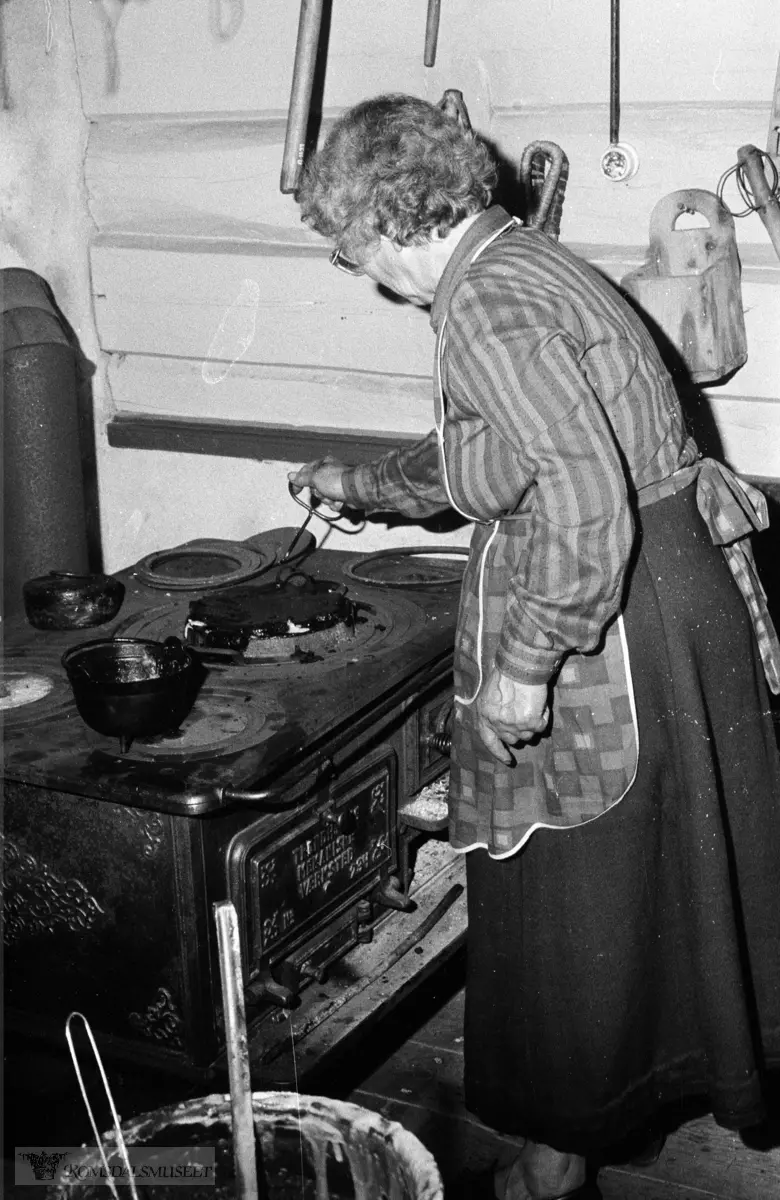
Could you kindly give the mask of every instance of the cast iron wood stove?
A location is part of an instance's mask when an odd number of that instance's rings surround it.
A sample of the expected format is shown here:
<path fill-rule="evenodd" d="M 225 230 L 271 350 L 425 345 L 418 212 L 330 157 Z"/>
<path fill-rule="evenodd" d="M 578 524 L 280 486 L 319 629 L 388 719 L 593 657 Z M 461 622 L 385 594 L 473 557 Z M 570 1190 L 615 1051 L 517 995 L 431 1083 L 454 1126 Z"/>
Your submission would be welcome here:
<path fill-rule="evenodd" d="M 374 965 L 383 972 L 394 949 L 442 901 L 439 890 L 458 876 L 461 865 L 440 837 L 432 846 L 432 882 L 415 893 L 413 838 L 422 830 L 442 830 L 443 820 L 415 813 L 415 799 L 446 772 L 453 640 L 463 561 L 457 554 L 393 551 L 371 556 L 317 549 L 278 567 L 279 531 L 238 543 L 199 541 L 151 556 L 120 575 L 127 589 L 124 605 L 112 624 L 90 631 L 39 632 L 21 619 L 7 628 L 0 706 L 5 725 L 4 826 L 7 1028 L 62 1043 L 65 1018 L 72 1009 L 85 1013 L 108 1055 L 206 1076 L 222 1061 L 223 1036 L 212 905 L 229 897 L 240 914 L 252 1050 L 268 1080 L 272 1059 L 282 1054 L 285 1022 L 298 1012 L 301 1038 L 361 989 L 359 957 L 375 944 Z M 60 658 L 66 648 L 98 636 L 184 640 L 202 654 L 202 682 L 192 709 L 177 731 L 123 743 L 93 731 L 79 716 Z M 280 610 L 272 597 L 283 590 L 302 599 L 291 615 Z"/>

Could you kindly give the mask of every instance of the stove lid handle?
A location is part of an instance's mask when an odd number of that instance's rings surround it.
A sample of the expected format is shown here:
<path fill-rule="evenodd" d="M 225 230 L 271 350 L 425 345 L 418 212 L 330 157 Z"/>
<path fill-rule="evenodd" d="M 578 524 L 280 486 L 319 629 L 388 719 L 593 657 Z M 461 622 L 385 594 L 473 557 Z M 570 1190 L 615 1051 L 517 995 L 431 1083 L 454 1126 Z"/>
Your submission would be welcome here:
<path fill-rule="evenodd" d="M 313 768 L 304 773 L 293 776 L 284 775 L 277 786 L 256 790 L 247 790 L 228 787 L 220 787 L 216 789 L 219 800 L 224 805 L 240 804 L 258 806 L 274 811 L 293 807 L 300 802 L 300 792 L 306 793 L 330 780 L 335 774 L 335 767 L 331 759 L 325 757 Z"/>

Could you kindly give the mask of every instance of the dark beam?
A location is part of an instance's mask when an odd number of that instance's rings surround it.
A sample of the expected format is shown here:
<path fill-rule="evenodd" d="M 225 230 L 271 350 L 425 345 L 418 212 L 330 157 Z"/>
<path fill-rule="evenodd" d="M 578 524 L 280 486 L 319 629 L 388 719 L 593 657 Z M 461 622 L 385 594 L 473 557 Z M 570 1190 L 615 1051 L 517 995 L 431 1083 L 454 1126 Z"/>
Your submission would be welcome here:
<path fill-rule="evenodd" d="M 367 431 L 321 427 L 304 428 L 295 426 L 260 424 L 200 418 L 125 413 L 116 415 L 107 425 L 108 442 L 113 447 L 211 455 L 272 461 L 306 462 L 329 454 L 352 465 L 370 461 L 389 451 L 419 441 L 416 435 L 383 431 Z M 743 475 L 745 479 L 761 489 L 776 503 L 780 503 L 780 479 Z"/>
<path fill-rule="evenodd" d="M 378 431 L 366 431 L 332 428 L 308 428 L 172 416 L 125 414 L 117 414 L 107 425 L 108 442 L 113 447 L 256 459 L 263 461 L 307 462 L 329 454 L 352 465 L 370 461 L 400 446 L 412 444 L 419 439 L 415 435 Z"/>

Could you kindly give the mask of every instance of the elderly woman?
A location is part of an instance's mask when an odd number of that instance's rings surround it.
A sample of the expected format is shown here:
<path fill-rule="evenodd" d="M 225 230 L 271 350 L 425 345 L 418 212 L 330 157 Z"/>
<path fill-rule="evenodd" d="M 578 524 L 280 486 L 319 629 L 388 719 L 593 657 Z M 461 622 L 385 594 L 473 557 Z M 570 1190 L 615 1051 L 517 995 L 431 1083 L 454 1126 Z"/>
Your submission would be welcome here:
<path fill-rule="evenodd" d="M 430 311 L 434 333 L 435 430 L 418 444 L 354 469 L 326 458 L 291 474 L 294 485 L 334 504 L 423 518 L 451 506 L 473 525 L 455 648 L 455 705 L 450 798 L 451 846 L 466 853 L 469 924 L 464 1052 L 466 1103 L 487 1125 L 526 1138 L 520 1157 L 497 1173 L 489 1189 L 507 1200 L 586 1195 L 586 1156 L 601 1156 L 628 1139 L 653 1135 L 664 1106 L 690 1096 L 704 1097 L 717 1121 L 736 1130 L 762 1120 L 764 1074 L 780 1061 L 780 774 L 767 688 L 780 689 L 780 650 L 752 564 L 748 534 L 765 523 L 764 498 L 711 459 L 702 459 L 686 431 L 674 386 L 644 325 L 609 283 L 565 248 L 490 203 L 497 170 L 486 145 L 433 104 L 391 94 L 358 105 L 341 116 L 305 173 L 298 198 L 304 221 L 332 242 L 332 265 L 369 278 Z"/>

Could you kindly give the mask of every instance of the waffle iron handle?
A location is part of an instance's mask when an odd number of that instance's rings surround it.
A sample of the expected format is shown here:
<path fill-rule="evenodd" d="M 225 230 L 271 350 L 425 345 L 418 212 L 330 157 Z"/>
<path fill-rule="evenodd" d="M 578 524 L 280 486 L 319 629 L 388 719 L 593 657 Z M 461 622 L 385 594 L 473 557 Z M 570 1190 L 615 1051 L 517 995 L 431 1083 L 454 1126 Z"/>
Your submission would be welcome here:
<path fill-rule="evenodd" d="M 268 811 L 277 811 L 293 807 L 300 802 L 297 794 L 291 800 L 291 793 L 307 792 L 332 779 L 335 774 L 335 766 L 331 759 L 325 757 L 314 767 L 305 772 L 291 776 L 286 774 L 278 785 L 258 790 L 248 790 L 229 787 L 218 787 L 216 790 L 219 801 L 225 806 L 237 804 L 255 806 Z M 302 784 L 307 786 L 301 789 Z"/>

